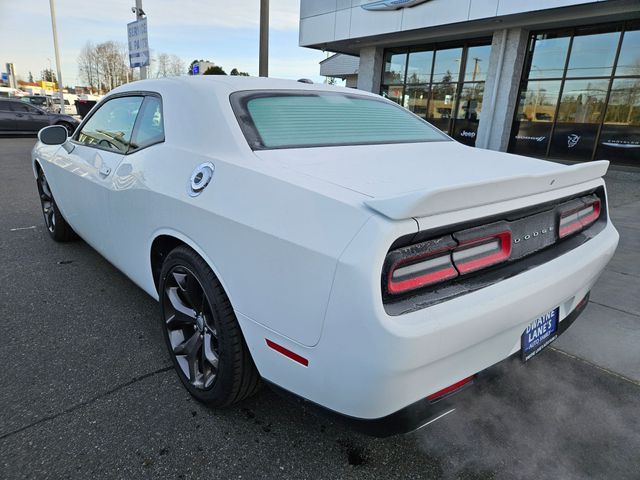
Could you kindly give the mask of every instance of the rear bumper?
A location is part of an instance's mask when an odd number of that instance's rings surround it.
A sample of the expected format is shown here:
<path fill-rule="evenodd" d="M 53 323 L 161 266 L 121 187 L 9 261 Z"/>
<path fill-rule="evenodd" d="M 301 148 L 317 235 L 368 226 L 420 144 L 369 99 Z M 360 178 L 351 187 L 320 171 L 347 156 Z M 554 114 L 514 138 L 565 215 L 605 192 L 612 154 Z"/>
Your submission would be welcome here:
<path fill-rule="evenodd" d="M 521 352 L 518 351 L 500 362 L 476 374 L 472 381 L 447 395 L 432 401 L 425 398 L 418 401 L 384 417 L 373 419 L 365 419 L 343 415 L 313 404 L 313 406 L 319 413 L 346 423 L 355 430 L 376 437 L 386 437 L 411 432 L 436 421 L 453 412 L 456 406 L 468 400 L 472 400 L 474 394 L 475 386 L 492 381 L 496 376 L 496 371 L 505 363 L 512 361 L 520 361 Z M 558 336 L 562 335 L 574 322 L 587 307 L 589 294 L 584 298 L 578 305 L 558 326 Z"/>
<path fill-rule="evenodd" d="M 355 427 L 375 435 L 388 435 L 413 429 L 446 412 L 453 398 L 432 403 L 424 400 L 429 396 L 461 380 L 479 373 L 519 352 L 521 336 L 527 325 L 540 316 L 559 307 L 559 330 L 564 332 L 580 313 L 578 306 L 591 289 L 615 252 L 620 236 L 609 222 L 601 232 L 582 245 L 548 262 L 487 287 L 417 311 L 397 316 L 388 315 L 380 299 L 379 277 L 361 268 L 377 255 L 369 239 L 376 236 L 365 227 L 343 255 L 337 269 L 320 342 L 315 347 L 305 347 L 237 314 L 261 375 L 268 381 L 311 402 L 349 419 Z M 264 338 L 268 338 L 309 360 L 307 366 L 300 365 L 266 347 Z"/>

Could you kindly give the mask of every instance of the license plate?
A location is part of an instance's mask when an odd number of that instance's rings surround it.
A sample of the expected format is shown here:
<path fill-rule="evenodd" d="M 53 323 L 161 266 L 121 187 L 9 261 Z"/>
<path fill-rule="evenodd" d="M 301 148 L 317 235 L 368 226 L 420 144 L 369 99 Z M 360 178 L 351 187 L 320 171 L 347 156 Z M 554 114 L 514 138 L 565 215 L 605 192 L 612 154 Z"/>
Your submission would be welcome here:
<path fill-rule="evenodd" d="M 521 342 L 522 360 L 526 362 L 542 350 L 557 338 L 559 307 L 538 318 L 528 326 L 522 335 Z"/>

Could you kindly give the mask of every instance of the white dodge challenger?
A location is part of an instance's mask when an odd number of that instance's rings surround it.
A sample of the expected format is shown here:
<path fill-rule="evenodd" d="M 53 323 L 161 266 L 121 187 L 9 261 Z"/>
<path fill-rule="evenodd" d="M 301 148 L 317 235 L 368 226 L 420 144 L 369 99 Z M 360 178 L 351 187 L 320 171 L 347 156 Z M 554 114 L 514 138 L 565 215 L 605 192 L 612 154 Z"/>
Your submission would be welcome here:
<path fill-rule="evenodd" d="M 197 400 L 220 408 L 249 396 L 265 381 L 351 421 L 357 427 L 377 436 L 412 430 L 444 416 L 473 389 L 456 396 L 458 390 L 478 380 L 484 370 L 511 356 L 526 362 L 561 334 L 583 310 L 590 290 L 616 249 L 619 234 L 609 220 L 604 180 L 608 162 L 598 161 L 571 166 L 463 146 L 405 109 L 378 96 L 354 90 L 290 81 L 252 78 L 198 77 L 140 81 L 116 89 L 94 108 L 69 139 L 64 127 L 43 128 L 31 155 L 46 226 L 56 242 L 79 236 L 159 302 L 164 335 L 180 381 Z"/>

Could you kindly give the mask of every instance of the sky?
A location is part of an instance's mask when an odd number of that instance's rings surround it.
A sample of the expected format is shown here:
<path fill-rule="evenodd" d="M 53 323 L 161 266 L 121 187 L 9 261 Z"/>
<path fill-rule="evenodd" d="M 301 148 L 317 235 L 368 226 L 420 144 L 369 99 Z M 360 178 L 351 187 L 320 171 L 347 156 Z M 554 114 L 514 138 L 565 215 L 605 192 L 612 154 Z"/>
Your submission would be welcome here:
<path fill-rule="evenodd" d="M 165 53 L 178 55 L 187 66 L 194 59 L 209 60 L 229 71 L 234 68 L 258 75 L 259 0 L 143 0 L 143 8 L 148 18 L 149 43 L 153 55 Z M 94 44 L 110 40 L 127 43 L 127 23 L 136 19 L 130 8 L 135 5 L 135 0 L 55 0 L 63 85 L 81 85 L 76 61 L 82 47 L 90 40 Z M 30 70 L 36 80 L 40 78 L 40 72 L 51 65 L 56 70 L 50 15 L 49 0 L 0 0 L 0 70 L 5 71 L 5 63 L 14 62 L 17 76 L 27 81 Z M 319 82 L 319 62 L 327 56 L 319 51 L 298 47 L 299 0 L 271 0 L 270 33 L 270 76 L 290 79 L 309 78 Z"/>

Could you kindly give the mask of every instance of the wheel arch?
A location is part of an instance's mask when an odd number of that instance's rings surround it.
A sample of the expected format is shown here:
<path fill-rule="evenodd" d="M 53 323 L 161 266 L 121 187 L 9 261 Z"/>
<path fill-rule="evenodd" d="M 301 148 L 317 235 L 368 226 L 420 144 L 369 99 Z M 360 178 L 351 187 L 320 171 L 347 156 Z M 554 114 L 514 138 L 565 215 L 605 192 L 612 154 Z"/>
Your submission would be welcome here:
<path fill-rule="evenodd" d="M 220 272 L 212 260 L 194 240 L 179 232 L 171 230 L 160 230 L 154 234 L 149 249 L 149 263 L 151 271 L 152 279 L 156 294 L 159 298 L 160 294 L 159 289 L 160 274 L 164 260 L 169 253 L 177 247 L 183 245 L 188 247 L 195 251 L 207 264 L 212 270 L 215 275 L 222 286 L 232 306 L 234 305 L 232 296 Z"/>

